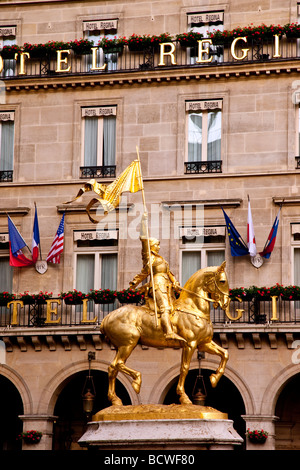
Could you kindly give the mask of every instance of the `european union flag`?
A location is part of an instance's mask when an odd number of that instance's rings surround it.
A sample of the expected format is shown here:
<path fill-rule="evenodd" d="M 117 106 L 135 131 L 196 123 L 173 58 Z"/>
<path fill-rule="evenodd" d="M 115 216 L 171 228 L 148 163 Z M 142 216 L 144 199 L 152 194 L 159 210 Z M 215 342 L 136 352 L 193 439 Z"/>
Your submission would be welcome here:
<path fill-rule="evenodd" d="M 231 249 L 231 255 L 234 256 L 239 256 L 248 255 L 249 253 L 248 248 L 238 232 L 234 226 L 230 219 L 225 212 L 223 208 L 222 209 L 225 219 L 229 241 Z"/>

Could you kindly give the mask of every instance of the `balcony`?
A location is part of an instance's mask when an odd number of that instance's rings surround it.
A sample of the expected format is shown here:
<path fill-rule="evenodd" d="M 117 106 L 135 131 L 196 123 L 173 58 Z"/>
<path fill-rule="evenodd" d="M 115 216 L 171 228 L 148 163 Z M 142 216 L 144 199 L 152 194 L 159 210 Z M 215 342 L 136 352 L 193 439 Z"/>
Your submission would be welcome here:
<path fill-rule="evenodd" d="M 212 173 L 222 173 L 222 161 L 220 160 L 214 160 L 210 161 L 205 161 L 189 162 L 185 162 L 185 174 L 191 174 Z"/>
<path fill-rule="evenodd" d="M 36 327 L 49 329 L 49 327 L 57 328 L 61 326 L 66 327 L 90 325 L 99 325 L 105 316 L 112 310 L 121 306 L 117 300 L 112 304 L 97 304 L 90 300 L 86 306 L 80 305 L 67 305 L 62 301 L 59 305 L 54 299 L 49 305 L 36 303 L 26 304 L 22 307 L 19 304 L 17 308 L 13 313 L 13 307 L 0 306 L 0 334 L 8 328 L 12 331 L 15 328 L 32 328 Z M 264 300 L 258 299 L 239 302 L 236 300 L 231 301 L 229 313 L 232 319 L 230 320 L 224 311 L 219 308 L 211 310 L 211 320 L 215 327 L 224 326 L 231 322 L 231 326 L 238 325 L 246 325 L 255 327 L 257 325 L 298 325 L 300 328 L 300 300 L 283 300 L 280 298 L 275 301 L 269 300 Z M 239 311 L 243 314 L 237 321 L 232 320 L 237 317 Z"/>
<path fill-rule="evenodd" d="M 116 168 L 115 164 L 110 166 L 94 166 L 80 167 L 80 178 L 84 179 L 85 178 L 111 178 L 109 177 L 115 178 L 116 174 Z"/>
<path fill-rule="evenodd" d="M 247 43 L 240 42 L 236 45 L 233 56 L 230 45 L 211 46 L 208 54 L 202 53 L 201 57 L 197 56 L 198 51 L 193 48 L 182 47 L 179 42 L 173 40 L 174 50 L 171 55 L 167 45 L 162 61 L 159 51 L 151 48 L 143 51 L 131 52 L 126 45 L 121 53 L 103 53 L 101 48 L 101 58 L 97 60 L 96 67 L 92 67 L 92 54 L 77 55 L 72 52 L 62 58 L 67 62 L 61 61 L 59 70 L 57 64 L 57 56 L 41 58 L 26 58 L 24 69 L 20 74 L 20 64 L 14 59 L 5 59 L 5 66 L 0 74 L 1 78 L 8 82 L 16 79 L 25 80 L 31 78 L 71 76 L 80 76 L 84 75 L 95 76 L 103 76 L 122 73 L 165 70 L 186 68 L 198 70 L 213 67 L 233 66 L 257 63 L 276 63 L 300 59 L 296 38 L 287 38 L 283 37 L 280 42 L 279 51 L 275 46 L 274 38 L 259 40 L 248 39 Z M 203 48 L 208 47 L 208 43 L 204 43 Z M 246 53 L 242 52 L 248 49 Z"/>

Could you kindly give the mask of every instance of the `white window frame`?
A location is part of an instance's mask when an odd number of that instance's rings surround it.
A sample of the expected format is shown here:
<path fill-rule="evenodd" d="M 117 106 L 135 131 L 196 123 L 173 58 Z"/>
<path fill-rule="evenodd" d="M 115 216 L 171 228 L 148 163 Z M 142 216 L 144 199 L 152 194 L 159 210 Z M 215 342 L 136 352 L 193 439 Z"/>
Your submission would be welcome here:
<path fill-rule="evenodd" d="M 215 21 L 207 21 L 205 19 L 205 15 L 213 15 L 218 13 L 223 16 L 222 23 L 217 25 L 217 29 L 224 30 L 224 11 L 219 11 L 213 10 L 215 11 L 209 11 L 194 13 L 187 13 L 187 19 L 188 31 L 194 30 L 194 32 L 198 32 L 203 34 L 203 38 L 207 37 L 206 35 L 207 31 L 212 31 L 216 28 Z M 198 17 L 196 16 L 202 17 L 205 21 L 197 24 L 202 26 L 194 26 L 195 22 L 193 23 L 190 22 L 190 18 L 193 16 Z M 188 48 L 188 55 L 190 59 L 190 64 L 196 64 L 196 57 L 190 56 L 190 48 Z M 214 56 L 213 62 L 223 62 L 223 55 L 218 56 Z M 210 45 L 210 50 L 214 52 L 218 46 Z M 205 53 L 203 56 L 204 59 L 208 59 L 208 57 Z M 216 22 L 219 23 L 221 22 Z"/>
<path fill-rule="evenodd" d="M 190 113 L 194 113 L 201 112 L 202 114 L 202 134 L 201 132 L 202 142 L 201 144 L 202 148 L 201 157 L 201 161 L 205 162 L 208 161 L 208 151 L 207 153 L 208 145 L 208 112 L 216 110 L 221 112 L 221 147 L 220 158 L 214 158 L 214 160 L 222 161 L 222 143 L 223 137 L 222 133 L 223 127 L 223 104 L 222 100 L 215 100 L 211 99 L 205 100 L 196 100 L 192 102 L 186 100 L 186 130 L 185 161 L 189 163 L 189 154 L 188 150 L 189 138 L 189 117 Z M 190 109 L 190 104 L 193 104 L 195 108 L 194 110 Z M 213 106 L 209 103 L 216 103 L 215 106 L 217 107 L 210 107 Z M 197 107 L 197 102 L 198 104 L 198 110 Z"/>
<path fill-rule="evenodd" d="M 9 235 L 10 234 L 2 232 L 4 233 L 0 233 L 0 259 L 3 258 L 7 258 L 9 264 L 9 250 L 7 249 L 1 249 L 2 243 L 8 243 L 9 241 Z M 12 272 L 11 281 L 11 292 L 9 293 L 12 293 L 13 285 L 13 268 L 11 267 Z M 2 287 L 0 287 L 0 291 L 2 291 Z"/>
<path fill-rule="evenodd" d="M 0 109 L 0 162 L 1 162 L 3 157 L 1 154 L 1 150 L 2 130 L 2 123 L 5 122 L 10 121 L 14 122 L 15 115 L 14 111 L 1 111 Z M 14 165 L 14 148 L 15 136 L 16 135 L 14 135 L 12 145 L 12 155 L 11 168 L 6 170 L 0 170 L 3 171 L 13 171 Z M 14 134 L 15 134 L 15 125 L 14 127 Z M 0 166 L 1 168 L 1 163 Z"/>
<path fill-rule="evenodd" d="M 105 19 L 100 20 L 91 20 L 83 22 L 83 32 L 84 38 L 93 41 L 95 47 L 100 40 L 105 37 L 112 39 L 117 35 L 118 21 L 117 19 Z M 99 48 L 97 52 L 97 67 L 103 67 L 105 60 L 107 64 L 107 70 L 117 70 L 117 58 L 118 54 L 116 53 L 110 54 L 112 53 L 106 54 L 104 53 L 103 49 Z M 88 24 L 95 25 L 94 29 L 86 29 L 85 25 Z M 88 57 L 89 63 L 88 62 L 89 68 L 91 65 L 91 53 Z M 97 34 L 93 34 L 93 30 L 97 32 Z M 105 29 L 105 24 L 107 24 L 107 29 Z M 113 28 L 110 26 L 114 26 Z M 100 29 L 96 29 L 99 27 Z"/>
<path fill-rule="evenodd" d="M 117 282 L 118 284 L 119 261 L 119 253 L 118 246 L 110 246 L 88 247 L 77 247 L 77 241 L 74 241 L 74 264 L 73 262 L 74 270 L 74 276 L 73 283 L 74 289 L 76 289 L 77 277 L 77 255 L 94 255 L 95 262 L 94 267 L 94 288 L 99 289 L 101 285 L 101 256 L 107 254 L 117 254 Z M 92 229 L 82 229 L 81 232 L 90 232 Z M 114 236 L 117 229 L 112 230 Z M 75 232 L 78 230 L 74 230 L 74 234 Z"/>
<path fill-rule="evenodd" d="M 224 242 L 220 243 L 221 242 L 213 243 L 186 243 L 184 244 L 181 237 L 180 241 L 179 248 L 180 253 L 179 274 L 180 282 L 182 282 L 182 278 L 183 272 L 182 273 L 183 255 L 184 252 L 201 252 L 201 269 L 208 266 L 208 253 L 214 251 L 224 251 L 224 260 L 226 255 L 226 238 L 224 235 Z M 222 226 L 224 225 L 219 225 Z M 218 227 L 220 226 L 215 226 Z"/>
<path fill-rule="evenodd" d="M 104 120 L 107 115 L 117 115 L 117 105 L 111 106 L 105 106 L 101 107 L 97 106 L 93 107 L 82 107 L 82 115 L 81 134 L 82 138 L 81 147 L 81 166 L 89 166 L 85 164 L 85 120 L 90 118 L 86 116 L 83 116 L 84 110 L 88 109 L 91 110 L 95 110 L 95 115 L 98 119 L 97 124 L 97 162 L 96 166 L 104 166 L 103 161 L 103 141 L 104 137 L 103 132 L 103 128 Z M 110 111 L 106 115 L 104 111 L 100 111 L 106 109 Z M 117 137 L 115 132 L 115 144 L 116 146 Z M 116 163 L 116 154 L 115 159 L 114 166 Z"/>

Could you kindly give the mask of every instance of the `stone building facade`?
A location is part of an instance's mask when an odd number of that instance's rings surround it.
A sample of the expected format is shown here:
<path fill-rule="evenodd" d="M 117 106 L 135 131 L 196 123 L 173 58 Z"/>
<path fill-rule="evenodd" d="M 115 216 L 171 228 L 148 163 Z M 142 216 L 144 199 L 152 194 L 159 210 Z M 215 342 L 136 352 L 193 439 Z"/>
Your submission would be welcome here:
<path fill-rule="evenodd" d="M 21 293 L 53 292 L 53 299 L 66 291 L 106 288 L 122 291 L 141 268 L 139 224 L 143 208 L 141 193 L 124 194 L 119 208 L 105 217 L 100 208 L 91 213 L 100 223 L 91 223 L 85 209 L 93 194 L 86 193 L 77 201 L 67 204 L 91 177 L 104 184 L 111 182 L 140 154 L 151 236 L 161 239 L 161 254 L 168 260 L 177 279 L 183 283 L 194 270 L 226 260 L 230 287 L 300 285 L 299 100 L 299 39 L 281 31 L 255 41 L 244 33 L 224 44 L 207 41 L 211 32 L 263 25 L 287 25 L 297 22 L 300 13 L 298 1 L 253 0 L 125 1 L 2 1 L 0 6 L 1 76 L 0 117 L 1 121 L 0 192 L 0 290 Z M 2 306 L 0 323 L 1 355 L 0 373 L 1 405 L 9 431 L 1 423 L 0 444 L 4 450 L 21 446 L 14 438 L 23 430 L 38 429 L 44 435 L 35 449 L 75 449 L 85 426 L 81 396 L 90 363 L 96 390 L 95 411 L 107 406 L 107 368 L 116 353 L 99 333 L 99 322 L 112 306 L 90 304 L 84 315 L 82 307 L 66 306 L 62 300 L 49 310 L 36 304 L 18 306 L 13 317 L 12 307 Z M 212 316 L 216 341 L 228 350 L 230 358 L 224 376 L 215 390 L 209 389 L 207 374 L 218 367 L 218 359 L 207 354 L 200 364 L 207 390 L 207 403 L 229 414 L 243 438 L 247 428 L 268 430 L 270 436 L 260 449 L 300 449 L 299 362 L 297 354 L 300 326 L 299 306 L 296 299 L 278 300 L 243 301 L 243 316 L 235 322 L 218 311 Z M 143 383 L 140 396 L 133 391 L 128 376 L 118 375 L 120 392 L 126 404 L 171 402 L 179 372 L 180 353 L 178 349 L 148 349 L 138 346 L 130 358 L 130 365 L 143 373 Z M 36 203 L 38 213 L 41 259 L 45 261 L 61 219 L 65 213 L 64 248 L 60 264 L 12 268 L 9 264 L 8 214 L 30 247 Z M 247 236 L 248 197 L 251 204 L 257 251 L 262 251 L 280 206 L 280 220 L 274 250 L 261 266 L 252 264 L 250 256 L 232 257 L 222 207 L 245 240 Z M 132 51 L 126 44 L 121 51 L 107 51 L 97 45 L 99 40 L 140 35 L 159 35 L 168 32 L 167 46 Z M 202 33 L 206 39 L 194 47 L 181 45 L 176 35 L 191 30 Z M 82 38 L 93 42 L 94 49 L 85 54 L 65 44 Z M 192 361 L 187 388 L 192 394 L 200 363 L 196 356 Z M 52 53 L 29 46 L 54 41 Z M 14 45 L 24 47 L 10 57 L 3 52 Z M 259 448 L 245 438 L 244 449 Z M 232 302 L 232 317 L 236 315 L 237 302 Z M 88 360 L 88 352 L 96 352 L 93 361 Z"/>

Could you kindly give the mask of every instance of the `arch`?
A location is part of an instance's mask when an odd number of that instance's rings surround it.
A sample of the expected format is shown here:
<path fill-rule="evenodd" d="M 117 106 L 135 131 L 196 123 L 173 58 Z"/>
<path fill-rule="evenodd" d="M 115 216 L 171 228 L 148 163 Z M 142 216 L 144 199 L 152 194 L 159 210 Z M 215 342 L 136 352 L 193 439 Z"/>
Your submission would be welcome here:
<path fill-rule="evenodd" d="M 65 367 L 52 377 L 43 390 L 42 390 L 37 412 L 39 414 L 53 414 L 56 402 L 59 395 L 69 378 L 75 374 L 84 371 L 88 369 L 87 360 L 81 360 Z M 131 386 L 131 383 L 128 377 L 123 375 L 117 378 L 125 388 L 129 396 L 132 403 L 136 405 L 140 403 L 139 396 L 134 391 Z M 107 369 L 110 364 L 108 361 L 99 361 L 95 360 L 92 364 L 91 371 L 96 370 L 107 373 Z"/>
<path fill-rule="evenodd" d="M 33 414 L 33 403 L 32 396 L 30 390 L 25 381 L 17 372 L 8 366 L 0 363 L 0 375 L 2 375 L 12 382 L 18 391 L 20 395 L 23 404 L 24 414 Z"/>
<path fill-rule="evenodd" d="M 155 403 L 163 403 L 165 397 L 174 380 L 178 377 L 180 370 L 180 363 L 178 363 L 167 370 L 155 383 L 150 393 L 151 400 Z M 235 371 L 231 368 L 227 366 L 224 374 L 237 388 L 245 404 L 246 414 L 255 414 L 255 405 L 253 396 L 250 389 L 242 377 Z M 216 370 L 219 364 L 215 359 L 205 359 L 201 361 L 201 367 L 204 369 L 209 369 Z M 190 366 L 190 370 L 198 369 L 199 364 L 197 359 L 193 359 Z"/>
<path fill-rule="evenodd" d="M 272 416 L 275 414 L 275 410 L 277 401 L 279 396 L 287 382 L 291 378 L 299 373 L 299 364 L 290 364 L 278 373 L 270 382 L 267 386 L 262 399 L 260 413 L 261 415 Z"/>

